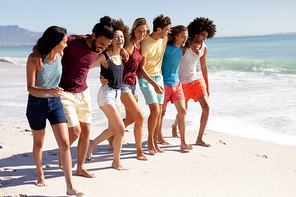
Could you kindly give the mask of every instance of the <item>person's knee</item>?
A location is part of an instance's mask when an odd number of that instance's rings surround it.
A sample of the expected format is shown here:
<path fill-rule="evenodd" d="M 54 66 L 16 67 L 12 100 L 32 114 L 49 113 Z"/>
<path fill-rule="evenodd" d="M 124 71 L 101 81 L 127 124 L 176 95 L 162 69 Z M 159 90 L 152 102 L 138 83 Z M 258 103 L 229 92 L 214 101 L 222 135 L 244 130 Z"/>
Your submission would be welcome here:
<path fill-rule="evenodd" d="M 59 143 L 59 147 L 60 151 L 65 151 L 69 149 L 70 147 L 70 145 L 69 140 L 63 140 Z"/>
<path fill-rule="evenodd" d="M 43 146 L 43 141 L 35 141 L 34 139 L 34 148 L 41 149 Z"/>
<path fill-rule="evenodd" d="M 207 103 L 203 106 L 202 107 L 203 112 L 208 113 L 209 113 L 209 111 L 210 107 L 208 103 Z"/>
<path fill-rule="evenodd" d="M 163 118 L 165 116 L 166 112 L 166 110 L 164 108 L 161 113 L 161 117 Z"/>
<path fill-rule="evenodd" d="M 150 116 L 158 117 L 160 113 L 160 108 L 158 107 L 151 107 L 150 110 Z"/>
<path fill-rule="evenodd" d="M 185 107 L 184 109 L 179 110 L 177 116 L 183 117 L 186 116 L 187 111 L 186 111 Z"/>
<path fill-rule="evenodd" d="M 81 131 L 80 136 L 83 137 L 88 137 L 90 133 L 90 124 L 81 124 Z"/>
<path fill-rule="evenodd" d="M 140 111 L 136 113 L 135 117 L 135 121 L 141 123 L 145 122 L 144 121 L 144 116 L 142 112 Z"/>

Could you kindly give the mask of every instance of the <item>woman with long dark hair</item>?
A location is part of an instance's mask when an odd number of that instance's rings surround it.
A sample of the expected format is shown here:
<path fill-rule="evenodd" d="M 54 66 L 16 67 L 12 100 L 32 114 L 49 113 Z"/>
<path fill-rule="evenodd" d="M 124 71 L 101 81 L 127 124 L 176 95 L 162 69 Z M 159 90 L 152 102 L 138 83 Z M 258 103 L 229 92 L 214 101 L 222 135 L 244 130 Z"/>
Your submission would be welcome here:
<path fill-rule="evenodd" d="M 27 73 L 27 87 L 29 95 L 26 115 L 32 131 L 33 137 L 33 154 L 37 170 L 37 186 L 46 186 L 42 165 L 42 148 L 45 136 L 45 132 L 46 120 L 48 119 L 50 123 L 58 145 L 59 147 L 59 156 L 63 169 L 67 187 L 66 195 L 72 195 L 81 196 L 84 194 L 79 192 L 74 188 L 72 180 L 72 166 L 70 150 L 68 130 L 62 104 L 59 95 L 63 92 L 62 88 L 58 87 L 61 78 L 62 72 L 61 58 L 63 57 L 63 51 L 66 46 L 67 48 L 67 31 L 63 28 L 55 26 L 50 26 L 44 33 L 42 37 L 38 40 L 37 45 L 43 59 L 43 66 L 41 69 L 32 63 L 32 53 L 28 58 L 26 71 Z"/>

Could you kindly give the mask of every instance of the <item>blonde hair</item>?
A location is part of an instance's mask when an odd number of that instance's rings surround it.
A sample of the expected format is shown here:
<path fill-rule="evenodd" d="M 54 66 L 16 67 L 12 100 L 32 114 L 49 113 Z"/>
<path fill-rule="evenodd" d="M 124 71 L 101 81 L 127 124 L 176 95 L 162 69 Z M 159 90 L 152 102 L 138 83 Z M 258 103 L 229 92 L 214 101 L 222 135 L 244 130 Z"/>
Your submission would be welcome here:
<path fill-rule="evenodd" d="M 148 37 L 150 33 L 150 29 L 148 25 L 148 23 L 145 18 L 137 18 L 134 22 L 132 27 L 131 30 L 130 35 L 130 39 L 128 40 L 130 40 L 134 39 L 135 35 L 134 32 L 137 27 L 143 25 L 145 25 L 147 29 L 145 37 L 146 38 Z"/>

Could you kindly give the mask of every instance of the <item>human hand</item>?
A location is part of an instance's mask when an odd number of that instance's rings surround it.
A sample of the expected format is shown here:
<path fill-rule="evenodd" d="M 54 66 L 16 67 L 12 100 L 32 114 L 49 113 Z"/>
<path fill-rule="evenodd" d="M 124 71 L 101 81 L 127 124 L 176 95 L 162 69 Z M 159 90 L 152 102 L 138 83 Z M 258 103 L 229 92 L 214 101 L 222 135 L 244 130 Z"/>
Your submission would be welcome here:
<path fill-rule="evenodd" d="M 40 52 L 34 51 L 31 55 L 31 63 L 35 65 L 36 65 L 37 69 L 37 70 L 41 70 L 39 69 L 43 67 L 43 65 L 42 56 Z"/>
<path fill-rule="evenodd" d="M 102 85 L 105 85 L 109 83 L 108 79 L 105 79 L 101 74 L 100 76 L 100 81 Z"/>
<path fill-rule="evenodd" d="M 122 58 L 123 62 L 127 62 L 129 59 L 129 55 L 127 51 L 123 48 L 123 49 L 120 50 L 120 54 Z"/>
<path fill-rule="evenodd" d="M 59 87 L 53 87 L 55 88 L 48 89 L 48 90 L 47 94 L 53 97 L 56 97 L 60 95 L 64 90 L 63 88 Z"/>
<path fill-rule="evenodd" d="M 158 94 L 163 94 L 164 92 L 164 91 L 163 87 L 158 84 L 157 83 L 154 87 L 155 92 Z"/>

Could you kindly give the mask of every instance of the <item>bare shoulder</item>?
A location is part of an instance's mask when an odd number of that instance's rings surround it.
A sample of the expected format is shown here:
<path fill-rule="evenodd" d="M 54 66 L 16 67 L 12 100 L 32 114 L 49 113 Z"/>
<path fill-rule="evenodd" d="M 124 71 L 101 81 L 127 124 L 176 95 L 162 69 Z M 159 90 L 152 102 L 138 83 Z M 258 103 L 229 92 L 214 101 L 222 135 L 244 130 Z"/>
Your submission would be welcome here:
<path fill-rule="evenodd" d="M 134 49 L 134 45 L 130 40 L 127 44 L 126 42 L 125 48 L 124 46 L 125 49 L 128 53 L 130 55 L 133 53 Z"/>

